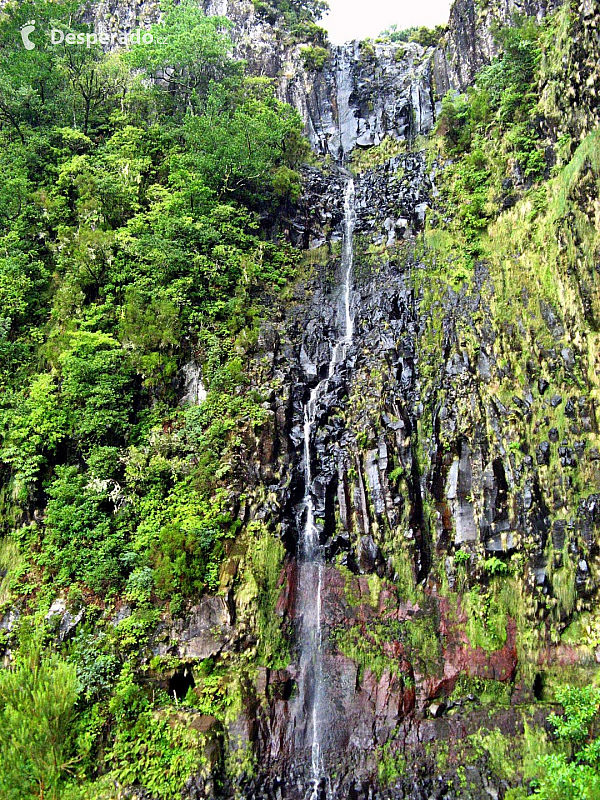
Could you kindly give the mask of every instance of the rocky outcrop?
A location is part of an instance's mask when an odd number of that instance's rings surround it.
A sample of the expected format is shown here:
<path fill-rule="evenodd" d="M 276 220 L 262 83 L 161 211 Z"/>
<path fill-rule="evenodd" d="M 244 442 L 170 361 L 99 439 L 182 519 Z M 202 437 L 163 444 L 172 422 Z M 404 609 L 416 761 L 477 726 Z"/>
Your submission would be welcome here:
<path fill-rule="evenodd" d="M 451 739 L 475 721 L 456 687 L 488 681 L 514 687 L 515 704 L 533 696 L 534 687 L 521 669 L 524 631 L 535 631 L 541 649 L 546 626 L 565 624 L 574 607 L 589 608 L 597 588 L 595 568 L 599 519 L 597 495 L 579 498 L 572 470 L 584 467 L 592 485 L 599 485 L 595 411 L 591 398 L 573 389 L 582 379 L 566 325 L 558 310 L 543 304 L 544 343 L 533 341 L 527 375 L 518 382 L 503 357 L 509 333 L 493 320 L 494 284 L 486 264 L 477 264 L 471 284 L 456 290 L 444 283 L 433 297 L 417 244 L 427 208 L 437 203 L 434 176 L 424 153 L 407 153 L 356 177 L 356 251 L 352 306 L 355 334 L 344 368 L 339 368 L 317 400 L 313 485 L 316 524 L 328 563 L 323 593 L 324 662 L 331 702 L 331 723 L 324 735 L 335 780 L 332 796 L 431 797 L 435 768 L 417 754 L 425 741 Z M 255 506 L 252 512 L 281 532 L 291 561 L 282 578 L 278 611 L 289 632 L 297 625 L 295 560 L 303 492 L 303 409 L 311 388 L 325 376 L 343 315 L 339 253 L 341 234 L 343 173 L 312 168 L 307 174 L 307 189 L 292 227 L 299 243 L 315 247 L 315 264 L 283 319 L 265 326 L 259 346 L 261 392 L 278 385 L 271 403 L 278 464 L 268 503 Z M 299 723 L 293 712 L 299 665 L 294 653 L 287 669 L 261 673 L 245 726 L 265 773 L 245 788 L 248 796 L 299 798 L 308 779 L 309 754 L 294 744 Z M 391 794 L 378 783 L 377 757 L 382 749 L 399 754 L 422 773 L 398 782 Z M 481 606 L 492 570 L 506 576 L 514 599 L 495 606 L 492 592 Z M 580 656 L 557 648 L 527 655 L 530 671 L 562 657 L 574 664 Z M 482 766 L 473 769 L 473 798 L 502 792 Z M 502 716 L 496 708 L 491 717 L 508 730 L 518 726 L 516 707 Z M 496 391 L 502 380 L 514 382 L 510 399 Z M 441 331 L 440 339 L 430 339 L 432 329 Z M 508 577 L 516 563 L 519 577 Z"/>
<path fill-rule="evenodd" d="M 296 40 L 286 29 L 282 20 L 267 21 L 256 9 L 251 0 L 203 0 L 206 14 L 227 17 L 232 23 L 230 33 L 236 56 L 245 60 L 251 74 L 268 76 L 276 82 L 279 97 L 296 108 L 305 122 L 307 136 L 316 152 L 331 155 L 337 162 L 345 159 L 356 146 L 367 147 L 377 145 L 387 137 L 409 141 L 430 131 L 434 121 L 430 53 L 418 44 L 354 42 L 338 47 L 329 47 L 329 55 L 321 66 L 308 66 L 302 54 L 313 45 Z M 157 0 L 145 0 L 135 5 L 114 0 L 106 0 L 88 5 L 86 16 L 99 32 L 130 31 L 156 22 L 161 18 Z"/>
<path fill-rule="evenodd" d="M 498 47 L 494 38 L 494 28 L 510 25 L 515 15 L 523 15 L 533 17 L 539 20 L 562 4 L 563 0 L 501 0 L 491 3 L 474 0 L 455 0 L 451 8 L 448 29 L 434 56 L 435 85 L 439 99 L 450 89 L 464 90 L 472 83 L 478 71 L 498 54 Z"/>
<path fill-rule="evenodd" d="M 355 147 L 377 146 L 387 137 L 411 142 L 419 135 L 427 134 L 433 128 L 434 114 L 431 80 L 431 70 L 427 51 L 417 44 L 392 44 L 364 42 L 353 42 L 347 45 L 331 48 L 329 57 L 321 69 L 310 71 L 299 67 L 302 47 L 293 52 L 280 85 L 280 96 L 298 109 L 304 119 L 311 144 L 319 152 L 332 155 L 337 161 L 344 161 Z"/>

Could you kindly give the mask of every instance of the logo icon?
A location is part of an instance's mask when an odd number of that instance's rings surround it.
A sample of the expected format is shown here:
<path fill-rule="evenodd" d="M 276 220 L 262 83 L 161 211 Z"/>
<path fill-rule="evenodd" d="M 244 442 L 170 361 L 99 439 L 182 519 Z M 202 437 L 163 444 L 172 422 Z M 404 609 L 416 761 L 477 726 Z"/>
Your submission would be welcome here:
<path fill-rule="evenodd" d="M 36 24 L 34 20 L 31 20 L 22 27 L 20 31 L 23 44 L 26 50 L 30 51 L 35 49 L 35 43 L 30 40 L 30 34 L 34 32 Z"/>

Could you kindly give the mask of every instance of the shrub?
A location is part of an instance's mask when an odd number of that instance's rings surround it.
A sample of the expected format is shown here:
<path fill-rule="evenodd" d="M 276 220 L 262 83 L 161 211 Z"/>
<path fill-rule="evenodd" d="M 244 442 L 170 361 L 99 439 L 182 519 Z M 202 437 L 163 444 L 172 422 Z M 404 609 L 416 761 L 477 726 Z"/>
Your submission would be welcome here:
<path fill-rule="evenodd" d="M 122 580 L 124 567 L 120 557 L 124 549 L 124 534 L 110 510 L 107 489 L 102 482 L 97 483 L 73 466 L 57 467 L 56 476 L 47 489 L 50 498 L 47 505 L 44 530 L 40 543 L 40 551 L 36 558 L 39 564 L 48 568 L 50 575 L 58 586 L 64 586 L 80 581 L 98 593 L 109 589 L 117 591 Z"/>
<path fill-rule="evenodd" d="M 570 755 L 561 752 L 543 756 L 538 762 L 541 773 L 535 796 L 543 800 L 595 800 L 600 794 L 600 742 L 597 738 L 600 707 L 600 689 L 589 685 L 581 688 L 569 686 L 561 687 L 557 692 L 557 699 L 565 709 L 562 716 L 553 714 L 549 719 L 560 742 L 564 743 L 570 750 Z"/>
<path fill-rule="evenodd" d="M 306 69 L 311 70 L 318 71 L 322 70 L 329 56 L 329 51 L 323 47 L 316 45 L 318 46 L 309 46 L 302 48 L 300 55 L 303 63 Z"/>
<path fill-rule="evenodd" d="M 72 734 L 72 726 L 78 694 L 78 685 L 75 667 L 62 661 L 57 655 L 43 655 L 38 644 L 34 642 L 27 645 L 14 668 L 0 670 L 0 756 L 2 767 L 0 771 L 0 794 L 4 800 L 27 800 L 35 798 L 58 798 L 59 787 L 74 766 Z"/>

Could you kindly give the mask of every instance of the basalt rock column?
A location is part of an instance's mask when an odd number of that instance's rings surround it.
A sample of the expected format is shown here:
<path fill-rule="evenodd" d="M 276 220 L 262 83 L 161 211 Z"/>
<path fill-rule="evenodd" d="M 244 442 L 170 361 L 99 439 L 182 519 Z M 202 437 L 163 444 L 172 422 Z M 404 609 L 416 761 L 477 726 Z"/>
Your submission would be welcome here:
<path fill-rule="evenodd" d="M 331 718 L 327 693 L 327 677 L 324 666 L 324 647 L 321 610 L 323 589 L 324 563 L 315 516 L 312 469 L 314 428 L 321 398 L 338 365 L 344 361 L 353 336 L 353 322 L 351 309 L 353 258 L 353 234 L 355 222 L 354 197 L 354 180 L 348 179 L 345 189 L 344 216 L 344 237 L 342 255 L 344 318 L 343 334 L 333 343 L 327 376 L 312 389 L 304 408 L 304 469 L 305 493 L 301 509 L 300 566 L 298 592 L 300 665 L 298 702 L 296 718 L 302 733 L 297 745 L 309 750 L 311 780 L 308 797 L 318 800 L 323 786 L 328 784 L 324 743 Z"/>

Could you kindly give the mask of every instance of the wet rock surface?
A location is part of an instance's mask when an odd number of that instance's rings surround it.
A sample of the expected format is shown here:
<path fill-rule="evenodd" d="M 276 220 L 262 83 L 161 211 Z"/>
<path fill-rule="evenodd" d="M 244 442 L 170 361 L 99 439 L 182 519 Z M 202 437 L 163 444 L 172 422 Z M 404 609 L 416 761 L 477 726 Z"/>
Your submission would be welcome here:
<path fill-rule="evenodd" d="M 517 621 L 507 615 L 496 639 L 478 639 L 469 626 L 473 610 L 448 598 L 447 591 L 431 574 L 432 563 L 445 560 L 448 587 L 455 590 L 464 577 L 453 558 L 459 550 L 471 564 L 479 551 L 504 575 L 514 553 L 525 563 L 521 592 L 552 609 L 554 572 L 563 562 L 566 547 L 576 566 L 577 603 L 587 603 L 597 589 L 589 561 L 596 554 L 600 503 L 593 494 L 573 507 L 567 475 L 586 458 L 593 486 L 598 484 L 597 462 L 582 431 L 595 435 L 595 412 L 585 395 L 564 397 L 534 371 L 504 403 L 493 389 L 505 370 L 498 355 L 500 332 L 491 324 L 494 287 L 485 264 L 477 265 L 470 293 L 447 288 L 434 307 L 426 305 L 419 276 L 424 267 L 414 249 L 424 209 L 436 202 L 434 182 L 422 153 L 408 153 L 362 174 L 356 181 L 356 255 L 352 305 L 356 333 L 344 364 L 318 398 L 313 475 L 316 523 L 328 563 L 324 585 L 325 673 L 331 699 L 331 722 L 323 736 L 335 785 L 323 786 L 323 797 L 454 797 L 452 766 L 442 779 L 423 755 L 423 742 L 453 741 L 481 719 L 450 698 L 461 680 L 490 681 L 511 686 L 518 670 Z M 343 174 L 311 171 L 299 214 L 303 235 L 326 253 L 326 262 L 317 264 L 286 315 L 262 340 L 263 381 L 285 386 L 272 405 L 279 448 L 277 502 L 259 513 L 281 529 L 291 558 L 283 579 L 278 611 L 294 630 L 298 517 L 303 491 L 303 407 L 312 387 L 325 376 L 342 317 L 339 252 Z M 295 657 L 287 669 L 266 674 L 258 690 L 260 711 L 254 743 L 265 771 L 244 787 L 245 797 L 304 798 L 309 774 L 309 753 L 294 748 L 292 705 L 298 674 Z M 385 788 L 379 782 L 378 758 L 384 748 L 407 759 L 406 777 Z M 546 322 L 556 344 L 543 352 L 549 376 L 564 359 L 566 329 L 553 311 Z M 470 767 L 471 797 L 501 797 L 504 790 L 481 762 Z M 491 713 L 492 724 L 508 735 L 520 725 L 517 707 Z M 410 580 L 423 586 L 421 606 L 403 596 L 401 563 L 409 563 Z M 432 354 L 423 342 L 434 312 L 443 332 L 443 349 Z M 535 415 L 543 417 L 528 453 L 515 445 Z M 556 650 L 540 656 L 540 664 L 558 658 L 574 664 L 578 655 Z M 468 584 L 486 586 L 490 575 L 479 570 Z M 404 220 L 390 243 L 388 220 Z M 533 691 L 521 682 L 514 690 L 515 701 Z M 560 412 L 572 427 L 558 429 L 552 422 Z"/>

